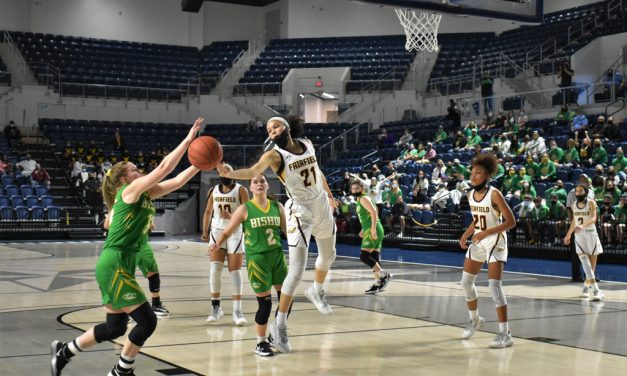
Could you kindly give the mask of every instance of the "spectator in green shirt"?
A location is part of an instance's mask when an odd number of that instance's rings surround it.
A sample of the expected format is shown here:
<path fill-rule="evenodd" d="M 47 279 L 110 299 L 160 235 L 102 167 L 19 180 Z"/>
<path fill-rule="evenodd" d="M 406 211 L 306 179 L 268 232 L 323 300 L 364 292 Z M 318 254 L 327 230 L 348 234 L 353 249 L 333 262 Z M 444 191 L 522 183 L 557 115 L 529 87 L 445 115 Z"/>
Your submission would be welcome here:
<path fill-rule="evenodd" d="M 567 149 L 563 157 L 563 165 L 567 167 L 578 167 L 580 163 L 580 158 L 579 153 L 576 147 L 576 143 L 574 139 L 569 139 L 567 142 Z"/>
<path fill-rule="evenodd" d="M 549 155 L 546 153 L 544 153 L 541 158 L 541 162 L 539 172 L 539 177 L 541 181 L 550 181 L 555 179 L 556 175 L 556 168 L 554 163 L 549 159 Z"/>
<path fill-rule="evenodd" d="M 545 222 L 548 217 L 549 209 L 542 198 L 538 196 L 539 197 L 534 198 L 535 214 L 536 219 L 533 223 L 533 228 L 532 235 L 534 238 L 535 242 L 543 243 L 545 240 L 545 234 L 546 230 L 545 228 L 546 224 Z"/>
<path fill-rule="evenodd" d="M 441 124 L 438 128 L 438 130 L 435 135 L 435 137 L 434 139 L 436 143 L 443 143 L 447 138 L 448 140 L 448 135 L 446 131 L 444 130 L 442 125 Z"/>
<path fill-rule="evenodd" d="M 555 118 L 556 123 L 558 123 L 558 125 L 565 125 L 571 123 L 575 115 L 575 113 L 574 112 L 569 110 L 567 105 L 562 105 L 559 112 L 558 113 Z"/>
<path fill-rule="evenodd" d="M 518 176 L 514 181 L 514 190 L 518 191 L 522 189 L 522 183 L 526 181 L 527 182 L 531 185 L 532 184 L 532 180 L 530 176 L 526 174 L 526 168 L 522 166 L 518 172 Z"/>
<path fill-rule="evenodd" d="M 564 203 L 560 201 L 557 194 L 553 193 L 550 197 L 550 202 L 549 206 L 548 219 L 549 220 L 554 222 L 555 238 L 554 240 L 555 244 L 562 244 L 562 240 L 565 235 L 566 231 L 566 227 L 567 211 Z"/>
<path fill-rule="evenodd" d="M 507 174 L 503 179 L 501 190 L 502 194 L 505 196 L 512 194 L 515 190 L 514 185 L 517 179 L 517 177 L 516 172 L 514 167 L 510 167 Z"/>
<path fill-rule="evenodd" d="M 520 193 L 520 197 L 524 197 L 526 195 L 530 195 L 531 199 L 535 199 L 537 195 L 535 188 L 530 182 L 526 181 L 522 181 L 521 186 Z"/>
<path fill-rule="evenodd" d="M 555 186 L 550 188 L 545 191 L 545 197 L 548 201 L 554 194 L 562 204 L 565 204 L 566 202 L 567 197 L 567 193 L 564 187 L 562 180 L 557 180 L 556 184 Z"/>
<path fill-rule="evenodd" d="M 476 123 L 471 121 L 463 128 L 463 132 L 466 137 L 471 137 L 472 133 L 472 130 L 477 130 Z"/>
<path fill-rule="evenodd" d="M 549 150 L 548 154 L 550 159 L 554 164 L 558 165 L 562 163 L 563 158 L 565 154 L 564 150 L 558 146 L 555 140 L 551 140 L 549 144 Z"/>
<path fill-rule="evenodd" d="M 526 160 L 525 169 L 526 173 L 529 177 L 532 180 L 537 179 L 540 171 L 540 166 L 531 155 L 528 155 Z"/>
<path fill-rule="evenodd" d="M 459 159 L 455 158 L 453 161 L 451 166 L 450 167 L 450 171 L 451 169 L 452 173 L 457 173 L 461 174 L 466 178 L 470 174 L 465 166 L 461 164 Z"/>
<path fill-rule="evenodd" d="M 466 146 L 467 149 L 474 149 L 476 145 L 480 145 L 482 141 L 482 140 L 481 136 L 477 134 L 477 131 L 478 130 L 474 129 L 471 131 L 471 135 L 468 139 Z"/>
<path fill-rule="evenodd" d="M 627 222 L 627 192 L 624 192 L 621 197 L 619 204 L 614 207 L 614 214 L 616 222 L 616 228 L 617 238 L 618 244 L 624 244 L 624 237 L 625 229 Z"/>
<path fill-rule="evenodd" d="M 615 171 L 623 171 L 627 166 L 627 159 L 624 155 L 623 149 L 622 147 L 618 147 L 615 152 L 615 157 L 612 162 L 611 164 L 614 168 Z"/>
<path fill-rule="evenodd" d="M 601 140 L 597 137 L 594 141 L 592 154 L 591 155 L 591 164 L 598 164 L 607 165 L 608 161 L 608 157 L 607 152 L 603 146 L 602 147 Z"/>

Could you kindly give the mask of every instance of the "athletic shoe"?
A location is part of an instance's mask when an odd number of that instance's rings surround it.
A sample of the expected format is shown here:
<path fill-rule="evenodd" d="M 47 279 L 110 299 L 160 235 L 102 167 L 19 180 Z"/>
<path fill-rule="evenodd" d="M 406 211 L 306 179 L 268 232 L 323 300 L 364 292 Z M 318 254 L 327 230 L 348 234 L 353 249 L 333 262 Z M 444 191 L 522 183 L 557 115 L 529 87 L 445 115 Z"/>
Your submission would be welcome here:
<path fill-rule="evenodd" d="M 378 281 L 371 285 L 369 289 L 365 291 L 365 294 L 372 295 L 372 294 L 376 294 L 379 290 L 380 288 L 379 281 Z"/>
<path fill-rule="evenodd" d="M 316 307 L 323 315 L 327 315 L 332 314 L 332 310 L 327 301 L 326 296 L 324 290 L 322 290 L 318 293 L 315 289 L 313 285 L 312 285 L 305 291 L 305 295 L 309 301 L 311 301 Z"/>
<path fill-rule="evenodd" d="M 273 346 L 280 352 L 284 353 L 288 353 L 292 352 L 292 348 L 290 344 L 287 331 L 287 327 L 283 328 L 279 328 L 274 321 L 270 326 L 270 334 L 268 337 L 272 342 Z"/>
<path fill-rule="evenodd" d="M 589 286 L 588 285 L 584 285 L 582 292 L 582 298 L 588 299 L 589 298 L 590 298 L 589 290 Z"/>
<path fill-rule="evenodd" d="M 163 304 L 159 303 L 158 305 L 153 305 L 152 308 L 157 317 L 166 318 L 170 316 L 170 312 L 169 311 Z"/>
<path fill-rule="evenodd" d="M 401 231 L 397 236 L 397 237 L 401 238 L 405 236 L 404 235 Z"/>
<path fill-rule="evenodd" d="M 116 364 L 108 374 L 107 376 L 136 376 L 135 372 L 134 374 L 134 369 L 125 370 L 121 368 Z"/>
<path fill-rule="evenodd" d="M 385 272 L 384 276 L 381 277 L 379 281 L 380 286 L 379 291 L 380 292 L 384 291 L 386 287 L 392 278 L 392 276 L 389 272 Z"/>
<path fill-rule="evenodd" d="M 254 349 L 255 354 L 264 357 L 274 356 L 274 353 L 271 348 L 269 343 L 266 341 L 264 341 L 257 344 L 255 350 Z"/>
<path fill-rule="evenodd" d="M 66 359 L 62 351 L 66 344 L 65 342 L 54 340 L 51 344 L 51 363 L 50 367 L 52 376 L 57 376 L 61 375 L 62 369 L 69 363 L 70 359 Z"/>
<path fill-rule="evenodd" d="M 507 333 L 499 333 L 490 344 L 489 347 L 492 348 L 503 348 L 510 347 L 513 345 L 513 341 L 511 336 L 511 332 L 508 331 Z"/>
<path fill-rule="evenodd" d="M 461 336 L 461 339 L 469 339 L 477 330 L 482 328 L 485 322 L 485 320 L 483 317 L 479 316 L 477 320 L 474 320 L 470 319 L 466 325 L 466 326 Z"/>
<path fill-rule="evenodd" d="M 590 300 L 595 301 L 600 301 L 602 300 L 604 296 L 600 289 L 596 289 L 598 290 L 594 290 L 592 299 Z"/>
<path fill-rule="evenodd" d="M 238 326 L 242 326 L 246 324 L 247 324 L 247 320 L 244 317 L 241 311 L 237 310 L 238 311 L 233 311 L 232 318 L 234 323 Z"/>
<path fill-rule="evenodd" d="M 213 306 L 213 311 L 208 317 L 206 321 L 209 322 L 215 322 L 217 321 L 224 316 L 224 313 L 221 307 L 219 306 Z"/>

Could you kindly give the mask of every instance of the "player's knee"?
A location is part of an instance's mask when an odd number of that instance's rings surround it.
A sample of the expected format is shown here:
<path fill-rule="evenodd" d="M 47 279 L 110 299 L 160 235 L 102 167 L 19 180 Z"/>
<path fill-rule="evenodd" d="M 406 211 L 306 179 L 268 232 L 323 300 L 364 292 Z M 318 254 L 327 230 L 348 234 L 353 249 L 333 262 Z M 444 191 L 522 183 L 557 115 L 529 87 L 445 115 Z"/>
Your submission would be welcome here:
<path fill-rule="evenodd" d="M 316 260 L 315 265 L 316 269 L 319 270 L 324 271 L 328 271 L 333 263 L 336 257 L 335 253 L 334 253 L 330 255 L 325 255 L 319 254 Z"/>
<path fill-rule="evenodd" d="M 155 293 L 160 291 L 160 279 L 159 272 L 148 277 L 149 287 L 150 292 L 151 292 Z"/>
<path fill-rule="evenodd" d="M 376 265 L 376 261 L 371 255 L 371 253 L 367 252 L 362 250 L 360 254 L 360 260 L 365 264 L 371 268 L 372 268 Z"/>
<path fill-rule="evenodd" d="M 475 281 L 478 276 L 464 271 L 462 275 L 461 285 L 464 291 L 466 301 L 473 301 L 477 299 L 477 291 L 475 285 Z"/>
<path fill-rule="evenodd" d="M 115 339 L 125 334 L 127 329 L 128 321 L 128 315 L 124 313 L 118 314 L 106 314 L 106 323 L 101 324 L 94 326 L 94 336 L 97 342 L 101 342 Z"/>
<path fill-rule="evenodd" d="M 210 267 L 210 292 L 215 293 L 220 292 L 221 288 L 221 276 L 224 266 L 223 262 L 212 261 Z"/>
<path fill-rule="evenodd" d="M 144 304 L 143 304 L 130 314 L 131 316 L 137 324 L 131 331 L 128 336 L 128 339 L 134 344 L 140 347 L 144 345 L 145 341 L 153 334 L 157 326 L 157 317 L 146 301 Z"/>
<path fill-rule="evenodd" d="M 502 286 L 502 281 L 494 279 L 489 279 L 489 287 L 494 303 L 497 308 L 507 305 L 507 301 Z"/>
<path fill-rule="evenodd" d="M 241 270 L 237 269 L 230 272 L 231 279 L 233 287 L 233 290 L 232 295 L 242 295 L 243 285 L 242 277 L 241 274 Z"/>
<path fill-rule="evenodd" d="M 369 255 L 378 263 L 380 263 L 380 252 L 378 251 L 374 251 Z"/>
<path fill-rule="evenodd" d="M 271 313 L 272 307 L 271 295 L 263 297 L 257 297 L 258 305 L 258 309 L 255 318 L 255 322 L 259 325 L 266 325 L 269 319 Z"/>
<path fill-rule="evenodd" d="M 335 238 L 333 235 L 332 237 L 321 239 L 316 240 L 318 247 L 318 256 L 315 263 L 316 269 L 324 271 L 328 271 L 336 258 Z"/>

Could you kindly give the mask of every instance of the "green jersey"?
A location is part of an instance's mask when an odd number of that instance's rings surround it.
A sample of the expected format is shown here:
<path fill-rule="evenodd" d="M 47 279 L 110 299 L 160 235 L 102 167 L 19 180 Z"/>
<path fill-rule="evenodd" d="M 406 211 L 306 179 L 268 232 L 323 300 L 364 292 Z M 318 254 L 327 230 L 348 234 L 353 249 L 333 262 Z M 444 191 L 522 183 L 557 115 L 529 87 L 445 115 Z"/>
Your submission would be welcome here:
<path fill-rule="evenodd" d="M 107 237 L 103 248 L 113 248 L 137 252 L 142 245 L 147 242 L 147 234 L 149 230 L 156 211 L 149 194 L 145 192 L 140 196 L 137 202 L 130 204 L 125 203 L 122 199 L 122 193 L 129 185 L 124 185 L 117 191 L 115 202 L 112 209 L 113 214 Z"/>
<path fill-rule="evenodd" d="M 579 162 L 580 160 L 579 154 L 576 148 L 573 147 L 566 150 L 562 160 L 566 163 L 570 163 L 574 161 Z"/>
<path fill-rule="evenodd" d="M 364 193 L 358 197 L 357 202 L 357 212 L 358 218 L 361 224 L 363 231 L 369 231 L 372 225 L 372 219 L 370 214 L 366 208 L 365 209 L 361 203 L 362 196 L 368 198 Z M 375 205 L 371 203 L 375 210 L 377 210 Z M 377 216 L 377 223 L 380 223 L 380 220 Z"/>
<path fill-rule="evenodd" d="M 266 208 L 262 209 L 252 200 L 245 202 L 248 213 L 247 218 L 243 223 L 246 254 L 250 255 L 255 254 L 259 254 L 282 248 L 280 233 L 281 227 L 281 216 L 279 207 L 276 201 L 269 200 Z"/>

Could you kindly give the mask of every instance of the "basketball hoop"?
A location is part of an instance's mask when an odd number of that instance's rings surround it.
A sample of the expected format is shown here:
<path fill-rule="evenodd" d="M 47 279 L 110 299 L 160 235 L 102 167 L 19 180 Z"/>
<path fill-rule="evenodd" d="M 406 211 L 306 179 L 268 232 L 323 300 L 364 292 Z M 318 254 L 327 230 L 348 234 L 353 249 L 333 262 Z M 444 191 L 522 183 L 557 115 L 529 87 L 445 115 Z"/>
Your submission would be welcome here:
<path fill-rule="evenodd" d="M 439 51 L 437 38 L 437 34 L 442 15 L 439 14 L 423 12 L 419 12 L 409 9 L 394 9 L 404 30 L 406 37 L 406 42 L 405 47 L 408 52 L 413 50 L 420 51 L 436 52 Z"/>

